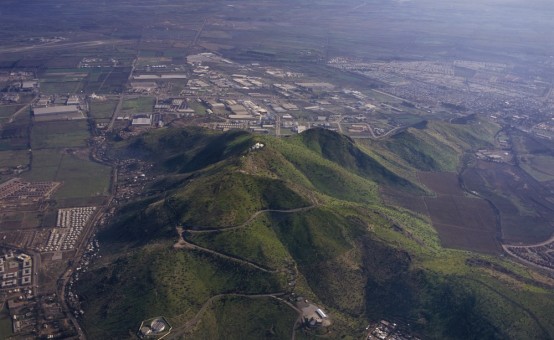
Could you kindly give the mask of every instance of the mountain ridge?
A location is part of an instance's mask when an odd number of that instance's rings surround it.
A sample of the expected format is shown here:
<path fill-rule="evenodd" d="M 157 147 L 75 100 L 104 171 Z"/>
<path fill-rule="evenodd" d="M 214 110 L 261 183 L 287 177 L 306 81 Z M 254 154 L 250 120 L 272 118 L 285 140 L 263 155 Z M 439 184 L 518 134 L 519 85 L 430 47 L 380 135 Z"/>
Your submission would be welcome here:
<path fill-rule="evenodd" d="M 246 320 L 257 312 L 266 316 L 255 323 L 246 323 L 241 334 L 244 338 L 264 338 L 271 323 L 280 327 L 273 332 L 287 338 L 296 323 L 287 325 L 276 320 L 295 320 L 295 309 L 273 309 L 271 301 L 280 306 L 290 302 L 282 297 L 302 296 L 324 307 L 333 318 L 333 325 L 327 331 L 332 338 L 360 333 L 364 323 L 384 318 L 410 326 L 411 331 L 429 338 L 466 338 L 481 334 L 489 338 L 518 337 L 518 329 L 504 328 L 505 323 L 515 320 L 519 307 L 485 287 L 492 286 L 506 296 L 512 296 L 510 285 L 497 280 L 485 270 L 465 264 L 468 257 L 481 257 L 494 262 L 503 261 L 489 256 L 442 248 L 436 233 L 427 222 L 402 209 L 384 206 L 377 189 L 387 185 L 409 192 L 422 189 L 405 178 L 400 184 L 394 182 L 400 176 L 365 151 L 367 147 L 337 133 L 321 130 L 309 130 L 296 137 L 281 139 L 238 132 L 217 133 L 195 129 L 166 129 L 115 144 L 116 157 L 137 157 L 154 161 L 157 179 L 150 187 L 153 194 L 124 207 L 115 222 L 100 233 L 99 238 L 105 246 L 104 255 L 78 289 L 84 302 L 86 328 L 94 336 L 123 336 L 141 320 L 156 314 L 165 315 L 176 327 L 176 333 L 201 338 L 213 334 L 206 325 L 220 329 L 232 321 L 221 317 L 221 311 L 236 313 L 239 319 Z M 554 325 L 543 317 L 532 318 L 526 316 L 520 321 L 529 324 L 526 331 L 541 337 L 554 331 Z M 526 285 L 514 301 L 549 293 L 542 288 Z M 134 306 L 133 299 L 140 299 L 140 291 L 155 291 L 160 302 L 150 300 Z M 129 298 L 118 303 L 113 294 L 104 295 L 108 287 L 115 292 L 128 292 Z M 537 304 L 532 315 L 550 310 L 553 306 Z M 248 307 L 248 296 L 268 295 Z M 481 301 L 490 301 L 504 309 L 500 314 Z M 517 265 L 503 263 L 511 270 L 522 271 Z M 157 185 L 164 186 L 164 191 L 155 193 Z M 313 331 L 297 330 L 308 337 Z M 265 145 L 257 150 L 251 147 L 257 143 Z M 182 236 L 177 234 L 176 226 L 183 228 Z M 174 248 L 181 237 L 183 247 Z M 258 270 L 249 263 L 269 270 Z M 122 311 L 125 316 L 113 317 Z"/>

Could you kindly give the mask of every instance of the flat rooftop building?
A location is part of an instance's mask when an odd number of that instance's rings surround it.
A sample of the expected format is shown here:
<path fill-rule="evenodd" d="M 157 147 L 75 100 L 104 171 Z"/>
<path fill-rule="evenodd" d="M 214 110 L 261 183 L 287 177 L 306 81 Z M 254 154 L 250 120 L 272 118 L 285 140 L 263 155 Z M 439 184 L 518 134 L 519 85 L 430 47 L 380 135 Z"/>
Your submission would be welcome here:
<path fill-rule="evenodd" d="M 258 118 L 250 115 L 228 115 L 229 119 L 234 120 L 258 120 Z"/>
<path fill-rule="evenodd" d="M 71 113 L 78 113 L 79 111 L 76 105 L 64 105 L 62 106 L 54 106 L 39 108 L 35 108 L 34 107 L 33 112 L 35 116 L 48 115 L 64 114 Z"/>
<path fill-rule="evenodd" d="M 80 103 L 79 97 L 75 96 L 71 96 L 67 99 L 66 104 L 67 105 L 79 105 Z"/>
<path fill-rule="evenodd" d="M 58 120 L 63 120 L 84 119 L 85 117 L 81 112 L 76 105 L 58 105 L 60 106 L 37 107 L 33 108 L 33 112 L 35 119 L 39 121 Z"/>
<path fill-rule="evenodd" d="M 38 81 L 36 80 L 27 80 L 22 82 L 22 89 L 33 89 L 38 87 L 39 85 Z"/>
<path fill-rule="evenodd" d="M 134 118 L 132 121 L 132 126 L 149 126 L 152 124 L 152 120 L 151 118 L 143 117 L 137 117 L 139 118 Z"/>

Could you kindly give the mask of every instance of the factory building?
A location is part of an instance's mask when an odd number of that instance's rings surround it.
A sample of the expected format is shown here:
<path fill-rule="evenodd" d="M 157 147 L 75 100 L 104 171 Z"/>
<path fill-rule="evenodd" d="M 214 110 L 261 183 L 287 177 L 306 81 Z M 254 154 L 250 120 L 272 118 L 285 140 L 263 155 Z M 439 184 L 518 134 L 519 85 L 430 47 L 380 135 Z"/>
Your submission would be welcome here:
<path fill-rule="evenodd" d="M 80 111 L 76 105 L 62 105 L 64 106 L 59 106 L 39 107 L 33 108 L 33 114 L 36 121 L 66 120 L 83 119 L 85 118 L 81 111 Z"/>

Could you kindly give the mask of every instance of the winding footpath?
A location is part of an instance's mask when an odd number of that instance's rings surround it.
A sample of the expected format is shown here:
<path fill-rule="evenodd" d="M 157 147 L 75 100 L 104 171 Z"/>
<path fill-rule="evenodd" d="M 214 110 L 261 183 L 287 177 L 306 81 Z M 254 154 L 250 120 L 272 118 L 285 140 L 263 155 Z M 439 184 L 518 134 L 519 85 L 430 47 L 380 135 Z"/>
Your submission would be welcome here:
<path fill-rule="evenodd" d="M 248 225 L 260 215 L 264 213 L 282 213 L 286 214 L 306 211 L 313 209 L 319 205 L 314 204 L 306 207 L 285 210 L 273 209 L 268 209 L 260 210 L 256 212 L 248 219 L 243 223 L 239 225 L 234 226 L 214 227 L 208 227 L 196 226 L 187 228 L 187 232 L 194 233 L 209 233 L 213 232 L 235 230 L 240 229 L 245 227 Z"/>
<path fill-rule="evenodd" d="M 277 300 L 287 305 L 298 313 L 298 318 L 294 325 L 291 339 L 295 339 L 295 329 L 302 314 L 302 311 L 285 299 L 280 297 L 286 294 L 283 292 L 275 292 L 277 293 L 257 294 L 242 294 L 236 293 L 220 294 L 213 296 L 205 302 L 195 316 L 184 324 L 178 327 L 174 327 L 171 333 L 169 334 L 168 339 L 184 339 L 187 333 L 195 328 L 200 321 L 202 316 L 211 305 L 217 300 L 229 297 L 242 297 L 255 299 L 270 298 Z"/>
<path fill-rule="evenodd" d="M 280 271 L 272 269 L 263 267 L 253 262 L 248 261 L 240 258 L 224 254 L 192 243 L 186 240 L 183 235 L 184 231 L 182 227 L 177 227 L 176 229 L 180 236 L 179 240 L 174 246 L 175 249 L 190 249 L 202 251 L 228 260 L 234 262 L 260 270 L 269 273 L 276 273 Z"/>
<path fill-rule="evenodd" d="M 269 273 L 276 273 L 280 271 L 278 270 L 267 268 L 253 262 L 244 259 L 219 252 L 193 243 L 187 240 L 184 236 L 186 232 L 191 233 L 211 233 L 234 230 L 245 228 L 261 214 L 270 212 L 277 213 L 294 213 L 311 210 L 317 206 L 315 204 L 310 206 L 299 208 L 285 210 L 275 209 L 266 209 L 257 211 L 248 219 L 243 223 L 239 225 L 219 228 L 211 227 L 200 227 L 196 230 L 190 229 L 185 230 L 183 226 L 177 226 L 176 228 L 179 238 L 177 242 L 172 246 L 176 249 L 193 249 L 209 253 L 213 255 L 221 257 L 231 261 L 235 262 Z"/>
<path fill-rule="evenodd" d="M 189 229 L 185 230 L 182 226 L 177 226 L 176 229 L 179 237 L 178 242 L 172 246 L 176 249 L 188 249 L 201 251 L 253 268 L 269 273 L 277 273 L 282 270 L 271 269 L 263 267 L 253 262 L 240 258 L 218 252 L 214 250 L 197 245 L 186 240 L 185 235 L 186 232 L 193 233 L 210 233 L 234 230 L 245 228 L 261 214 L 270 212 L 277 213 L 296 213 L 310 210 L 320 205 L 317 203 L 310 206 L 299 208 L 285 210 L 279 209 L 268 209 L 260 210 L 251 215 L 246 221 L 239 225 L 218 228 L 212 227 L 196 227 L 200 229 Z M 292 327 L 291 339 L 295 340 L 295 333 L 297 326 L 301 320 L 302 311 L 285 299 L 281 298 L 287 293 L 283 292 L 274 292 L 276 293 L 256 294 L 247 294 L 231 293 L 214 295 L 205 302 L 193 318 L 181 325 L 173 328 L 172 332 L 167 339 L 183 339 L 187 333 L 193 330 L 201 320 L 202 316 L 211 305 L 217 300 L 227 297 L 266 298 L 270 298 L 275 299 L 287 305 L 298 313 L 298 317 Z"/>

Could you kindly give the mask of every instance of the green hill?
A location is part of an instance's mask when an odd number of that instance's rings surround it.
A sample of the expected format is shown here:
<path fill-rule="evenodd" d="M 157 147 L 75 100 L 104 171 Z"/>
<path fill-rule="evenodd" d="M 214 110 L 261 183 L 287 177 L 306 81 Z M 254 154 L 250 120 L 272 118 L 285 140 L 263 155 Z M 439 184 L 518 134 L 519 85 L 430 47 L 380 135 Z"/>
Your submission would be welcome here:
<path fill-rule="evenodd" d="M 326 159 L 338 164 L 343 167 L 365 178 L 369 178 L 378 184 L 402 188 L 408 190 L 417 190 L 415 185 L 391 171 L 363 151 L 348 137 L 323 129 L 311 129 L 298 136 L 301 142 L 311 150 L 322 156 Z"/>
<path fill-rule="evenodd" d="M 500 129 L 499 125 L 483 120 L 477 120 L 468 124 L 453 124 L 437 121 L 429 121 L 417 128 L 410 128 L 399 133 L 384 141 L 369 141 L 365 143 L 386 163 L 391 163 L 390 167 L 409 171 L 414 169 L 422 171 L 454 171 L 460 166 L 460 157 L 466 151 L 471 149 L 488 148 L 493 145 L 496 132 Z"/>
<path fill-rule="evenodd" d="M 328 338 L 363 337 L 367 322 L 387 319 L 400 323 L 422 337 L 442 339 L 495 338 L 546 338 L 554 336 L 554 320 L 548 317 L 554 313 L 553 292 L 532 282 L 549 279 L 506 260 L 441 247 L 436 233 L 427 222 L 407 212 L 383 206 L 377 189 L 384 186 L 411 193 L 423 191 L 403 172 L 429 166 L 441 169 L 453 166 L 454 158 L 438 158 L 437 148 L 452 150 L 456 158 L 470 145 L 464 140 L 480 133 L 465 126 L 430 123 L 424 130 L 409 130 L 395 138 L 413 149 L 396 149 L 391 140 L 361 145 L 337 133 L 315 129 L 286 140 L 240 132 L 216 133 L 199 129 L 173 129 L 157 130 L 113 146 L 113 157 L 137 157 L 154 162 L 158 180 L 144 190 L 148 195 L 121 208 L 113 222 L 99 234 L 103 255 L 79 281 L 77 289 L 83 301 L 85 330 L 91 338 L 130 338 L 142 320 L 158 315 L 165 315 L 174 326 L 173 337 L 194 338 L 289 339 L 298 316 L 291 303 L 296 295 L 309 298 L 330 313 L 333 323 L 327 334 Z M 497 264 L 507 272 L 467 264 L 473 258 Z M 317 331 L 296 330 L 298 337 L 314 337 Z M 406 161 L 401 155 L 419 150 L 423 154 Z M 176 226 L 183 227 L 186 244 L 180 241 Z M 250 147 L 258 141 L 265 147 L 255 150 Z M 409 137 L 426 142 L 408 143 Z M 489 143 L 482 137 L 474 143 Z"/>

